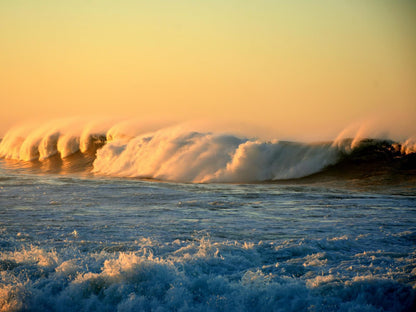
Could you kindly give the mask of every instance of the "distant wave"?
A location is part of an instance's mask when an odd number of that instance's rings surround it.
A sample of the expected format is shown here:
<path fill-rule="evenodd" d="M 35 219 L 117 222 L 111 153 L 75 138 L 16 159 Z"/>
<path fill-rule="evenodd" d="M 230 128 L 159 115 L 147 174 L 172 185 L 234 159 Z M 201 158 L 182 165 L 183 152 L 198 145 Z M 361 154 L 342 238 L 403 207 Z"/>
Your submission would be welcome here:
<path fill-rule="evenodd" d="M 123 177 L 145 178 L 170 181 L 204 183 L 211 182 L 257 182 L 296 179 L 328 171 L 349 172 L 358 166 L 364 165 L 373 171 L 385 169 L 412 170 L 416 169 L 416 138 L 410 138 L 403 143 L 380 139 L 342 139 L 331 142 L 319 143 L 305 143 L 274 140 L 267 141 L 228 134 L 196 131 L 183 126 L 164 127 L 151 131 L 138 127 L 126 127 L 122 124 L 84 123 L 67 121 L 49 123 L 39 127 L 21 127 L 10 130 L 0 142 L 0 158 L 19 161 L 17 166 L 30 162 L 31 166 L 46 169 L 53 172 L 80 171 L 90 172 L 96 175 Z"/>

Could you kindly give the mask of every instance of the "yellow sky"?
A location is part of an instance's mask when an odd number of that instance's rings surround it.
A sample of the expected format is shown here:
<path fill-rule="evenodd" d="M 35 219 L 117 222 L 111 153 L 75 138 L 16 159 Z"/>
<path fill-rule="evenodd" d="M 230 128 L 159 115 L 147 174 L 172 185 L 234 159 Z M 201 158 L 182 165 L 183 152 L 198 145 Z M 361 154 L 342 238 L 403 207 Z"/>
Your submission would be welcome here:
<path fill-rule="evenodd" d="M 248 1 L 242 0 L 190 0 L 166 1 L 109 0 L 39 1 L 3 0 L 0 4 L 0 136 L 15 122 L 78 115 L 86 116 L 155 117 L 186 120 L 191 119 L 228 120 L 252 124 L 267 128 L 276 136 L 297 137 L 323 137 L 334 136 L 349 124 L 377 117 L 400 120 L 400 128 L 412 136 L 416 131 L 416 1 L 358 0 L 341 1 L 321 0 L 316 1 L 302 0 L 289 1 L 267 0 Z"/>

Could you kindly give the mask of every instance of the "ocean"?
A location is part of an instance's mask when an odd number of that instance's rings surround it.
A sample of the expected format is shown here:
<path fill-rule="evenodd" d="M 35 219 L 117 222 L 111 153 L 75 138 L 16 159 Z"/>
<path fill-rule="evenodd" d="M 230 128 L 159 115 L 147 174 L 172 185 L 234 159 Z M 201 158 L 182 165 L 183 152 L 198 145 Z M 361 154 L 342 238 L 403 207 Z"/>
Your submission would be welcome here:
<path fill-rule="evenodd" d="M 305 143 L 242 137 L 228 133 L 191 131 L 180 127 L 128 131 L 119 125 L 83 125 L 63 122 L 11 129 L 0 142 L 0 311 L 416 311 L 416 140 L 393 141 L 377 138 L 344 138 L 329 142 Z"/>

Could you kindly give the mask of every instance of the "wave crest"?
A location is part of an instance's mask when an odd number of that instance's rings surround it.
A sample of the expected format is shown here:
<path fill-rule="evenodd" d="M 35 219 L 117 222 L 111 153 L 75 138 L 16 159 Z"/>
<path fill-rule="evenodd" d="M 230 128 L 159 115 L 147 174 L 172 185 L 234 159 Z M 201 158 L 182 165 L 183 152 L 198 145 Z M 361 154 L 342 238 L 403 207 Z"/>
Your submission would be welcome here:
<path fill-rule="evenodd" d="M 148 131 L 149 127 L 129 126 L 122 124 L 66 121 L 49 123 L 39 127 L 21 127 L 9 131 L 0 143 L 0 158 L 27 161 L 48 161 L 55 158 L 54 166 L 63 166 L 63 162 L 70 163 L 82 160 L 82 165 L 74 167 L 99 175 L 125 177 L 146 178 L 169 181 L 206 183 L 211 182 L 257 182 L 300 178 L 314 174 L 334 165 L 367 162 L 371 160 L 380 160 L 392 162 L 405 155 L 415 154 L 416 149 L 415 138 L 410 138 L 403 143 L 383 140 L 349 139 L 338 139 L 333 142 L 312 144 L 274 140 L 268 141 L 220 133 L 194 131 L 184 126 L 163 127 L 156 130 Z M 414 163 L 414 157 L 408 157 L 410 168 Z M 86 162 L 84 155 L 89 155 Z"/>
<path fill-rule="evenodd" d="M 193 132 L 177 127 L 162 129 L 156 132 L 140 136 L 128 141 L 116 141 L 110 142 L 97 152 L 97 157 L 94 163 L 94 172 L 105 175 L 156 179 L 187 182 L 251 182 L 295 178 L 311 174 L 337 161 L 338 149 L 329 144 L 308 144 L 279 141 L 264 141 L 237 137 L 232 135 Z"/>
<path fill-rule="evenodd" d="M 0 143 L 0 157 L 8 159 L 22 160 L 26 161 L 43 160 L 59 154 L 60 158 L 65 158 L 79 151 L 85 153 L 88 151 L 95 150 L 104 144 L 106 140 L 105 137 L 106 130 L 101 126 L 85 123 L 81 123 L 74 121 L 69 120 L 63 121 L 50 122 L 42 126 L 25 126 L 16 128 L 9 131 L 7 133 Z"/>

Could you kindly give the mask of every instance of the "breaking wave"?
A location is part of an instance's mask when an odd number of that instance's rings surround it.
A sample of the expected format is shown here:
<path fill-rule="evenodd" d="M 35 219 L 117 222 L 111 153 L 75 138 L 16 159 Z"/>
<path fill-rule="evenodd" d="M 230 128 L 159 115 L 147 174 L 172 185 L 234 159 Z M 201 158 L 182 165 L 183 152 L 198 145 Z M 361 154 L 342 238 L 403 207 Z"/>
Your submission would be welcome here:
<path fill-rule="evenodd" d="M 82 171 L 104 176 L 145 178 L 170 181 L 204 183 L 213 182 L 257 182 L 296 179 L 331 170 L 351 171 L 351 166 L 364 165 L 373 168 L 415 170 L 416 138 L 410 138 L 404 142 L 397 142 L 379 139 L 338 139 L 332 142 L 318 143 L 305 143 L 274 140 L 267 141 L 254 138 L 240 137 L 232 134 L 197 131 L 183 125 L 158 128 L 140 127 L 126 123 L 84 123 L 69 120 L 57 122 L 51 122 L 39 127 L 21 127 L 10 130 L 0 143 L 0 158 L 25 162 L 52 172 Z"/>
<path fill-rule="evenodd" d="M 413 311 L 416 301 L 416 291 L 407 282 L 414 283 L 415 273 L 413 257 L 404 258 L 399 252 L 390 258 L 383 251 L 354 254 L 354 248 L 364 239 L 342 237 L 331 240 L 309 241 L 286 241 L 281 244 L 225 242 L 212 242 L 208 239 L 184 242 L 179 240 L 165 244 L 145 238 L 138 242 L 137 251 L 127 252 L 94 252 L 86 254 L 74 247 L 60 251 L 50 250 L 33 245 L 9 252 L 2 252 L 0 263 L 3 281 L 0 290 L 0 311 L 7 311 L 372 311 Z M 344 261 L 339 261 L 340 251 L 348 253 Z M 359 267 L 358 272 L 347 267 Z"/>

